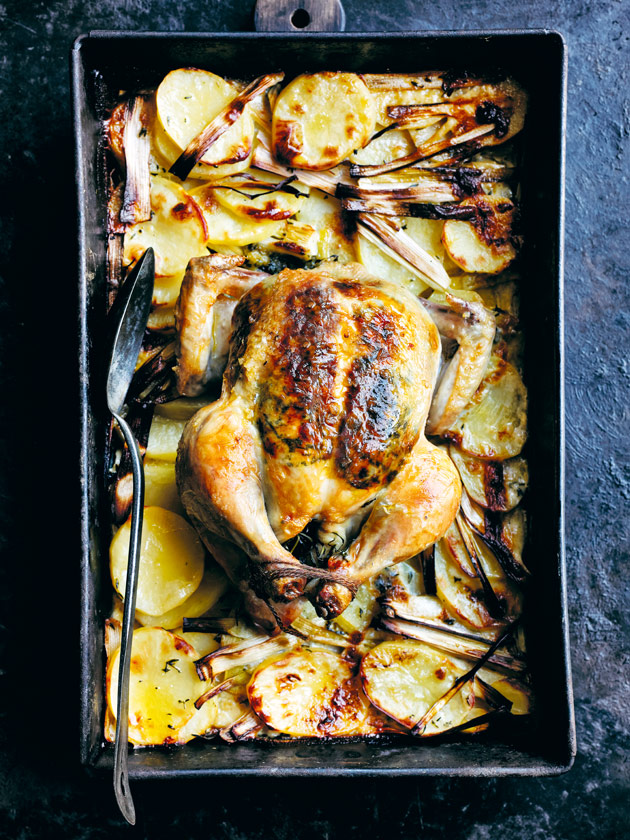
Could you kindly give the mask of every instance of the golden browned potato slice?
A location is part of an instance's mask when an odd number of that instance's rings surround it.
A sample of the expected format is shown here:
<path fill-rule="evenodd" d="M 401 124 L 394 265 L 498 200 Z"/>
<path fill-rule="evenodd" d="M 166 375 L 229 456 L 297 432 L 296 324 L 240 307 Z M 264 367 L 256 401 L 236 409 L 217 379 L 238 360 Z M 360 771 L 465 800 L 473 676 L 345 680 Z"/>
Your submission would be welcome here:
<path fill-rule="evenodd" d="M 129 695 L 129 741 L 139 745 L 158 745 L 178 742 L 178 730 L 189 721 L 195 712 L 194 702 L 202 692 L 204 687 L 197 675 L 194 663 L 197 653 L 184 639 L 161 628 L 149 627 L 135 630 L 133 635 Z M 106 690 L 109 711 L 115 717 L 116 713 L 120 648 L 110 658 L 107 669 Z"/>
<path fill-rule="evenodd" d="M 322 170 L 331 168 L 347 158 L 350 153 L 363 147 L 374 132 L 375 122 L 375 110 L 372 96 L 360 76 L 352 73 L 326 71 L 318 73 L 301 75 L 288 84 L 280 94 L 274 106 L 272 125 L 272 143 L 275 157 L 282 163 L 292 167 L 310 170 Z"/>
<path fill-rule="evenodd" d="M 217 198 L 214 187 L 203 185 L 191 191 L 191 198 L 195 201 L 203 215 L 207 229 L 207 240 L 212 245 L 242 246 L 259 242 L 278 233 L 282 230 L 284 222 L 270 219 L 258 219 L 236 214 L 222 205 Z"/>
<path fill-rule="evenodd" d="M 300 187 L 299 194 L 295 194 L 278 190 L 270 192 L 273 188 L 273 182 L 267 186 L 244 186 L 238 190 L 225 188 L 217 186 L 214 191 L 214 195 L 221 205 L 236 215 L 255 222 L 261 220 L 282 221 L 290 218 L 296 214 L 308 197 L 308 187 Z"/>
<path fill-rule="evenodd" d="M 489 613 L 483 597 L 483 588 L 480 580 L 476 577 L 467 575 L 451 553 L 448 542 L 443 539 L 436 544 L 434 552 L 435 576 L 437 596 L 447 609 L 459 619 L 473 628 L 481 630 L 495 626 L 497 622 Z"/>
<path fill-rule="evenodd" d="M 449 449 L 449 454 L 459 473 L 466 490 L 473 500 L 483 507 L 493 511 L 510 511 L 519 504 L 528 486 L 528 468 L 526 458 L 518 457 L 502 461 L 485 460 L 468 454 L 451 445 Z"/>
<path fill-rule="evenodd" d="M 373 649 L 362 659 L 361 676 L 365 692 L 370 700 L 376 707 L 408 728 L 413 728 L 434 703 L 446 692 L 463 673 L 445 654 L 414 640 L 394 640 L 384 642 Z M 434 734 L 460 724 L 470 718 L 475 702 L 474 694 L 470 684 L 466 684 L 428 724 L 425 734 Z"/>
<path fill-rule="evenodd" d="M 466 272 L 475 272 L 495 274 L 505 270 L 515 258 L 517 253 L 514 243 L 512 228 L 514 210 L 513 203 L 501 197 L 484 196 L 465 199 L 460 205 L 476 205 L 480 211 L 478 220 L 474 222 L 449 220 L 444 224 L 443 243 L 451 259 Z"/>
<path fill-rule="evenodd" d="M 494 354 L 490 361 L 483 381 L 467 407 L 444 434 L 467 454 L 487 459 L 502 460 L 513 458 L 519 455 L 527 439 L 527 391 L 519 373 L 511 364 Z"/>
<path fill-rule="evenodd" d="M 438 597 L 446 607 L 474 628 L 482 630 L 518 617 L 522 611 L 522 595 L 520 589 L 508 579 L 500 563 L 490 548 L 463 523 L 468 541 L 466 546 L 458 530 L 454 529 L 436 545 L 434 554 L 436 587 Z M 502 617 L 492 617 L 481 580 L 472 564 L 473 555 L 500 605 Z M 462 562 L 468 553 L 467 562 Z M 472 575 L 468 574 L 469 569 L 473 571 Z"/>
<path fill-rule="evenodd" d="M 215 605 L 227 589 L 229 583 L 225 574 L 216 564 L 209 562 L 198 588 L 181 604 L 169 611 L 160 615 L 150 615 L 136 608 L 136 619 L 144 626 L 156 626 L 171 630 L 181 626 L 184 617 L 195 618 L 203 615 Z"/>
<path fill-rule="evenodd" d="M 139 610 L 150 615 L 158 616 L 169 611 L 183 603 L 197 589 L 203 576 L 205 551 L 194 529 L 180 516 L 170 511 L 157 507 L 146 507 L 144 513 L 142 533 L 141 556 L 136 605 Z M 124 597 L 126 583 L 131 520 L 127 520 L 116 533 L 110 547 L 110 570 L 114 588 L 120 596 Z"/>
<path fill-rule="evenodd" d="M 180 154 L 188 145 L 230 102 L 238 93 L 237 87 L 211 72 L 193 68 L 183 68 L 172 71 L 163 79 L 156 92 L 156 101 L 158 120 L 168 139 L 176 146 Z M 212 146 L 201 159 L 201 165 L 211 172 L 212 167 L 229 164 L 243 164 L 242 169 L 247 168 L 252 147 L 254 134 L 254 125 L 250 107 L 246 106 L 243 113 Z M 193 177 L 200 177 L 198 165 L 193 172 Z"/>
<path fill-rule="evenodd" d="M 247 689 L 251 707 L 269 727 L 290 735 L 318 737 L 350 735 L 364 728 L 369 718 L 369 705 L 350 665 L 338 655 L 321 651 L 311 651 L 302 648 L 265 663 L 257 668 Z"/>
<path fill-rule="evenodd" d="M 151 176 L 151 202 L 152 216 L 151 220 L 130 226 L 124 235 L 124 263 L 129 264 L 139 259 L 147 248 L 152 247 L 155 253 L 155 270 L 157 276 L 172 276 L 184 271 L 190 258 L 207 253 L 205 246 L 207 236 L 203 216 L 198 206 L 179 185 L 172 180 L 159 176 Z"/>

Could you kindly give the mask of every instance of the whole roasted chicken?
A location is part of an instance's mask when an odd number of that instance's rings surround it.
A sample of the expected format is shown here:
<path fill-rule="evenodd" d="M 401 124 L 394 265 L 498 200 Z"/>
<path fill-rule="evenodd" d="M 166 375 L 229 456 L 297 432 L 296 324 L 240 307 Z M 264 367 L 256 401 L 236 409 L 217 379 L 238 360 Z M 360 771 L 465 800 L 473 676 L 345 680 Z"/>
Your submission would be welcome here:
<path fill-rule="evenodd" d="M 449 301 L 448 305 L 423 302 L 403 288 L 370 276 L 361 265 L 328 263 L 314 270 L 285 270 L 273 277 L 241 268 L 242 258 L 215 255 L 190 261 L 176 310 L 179 341 L 178 380 L 181 393 L 196 395 L 217 372 L 216 360 L 225 354 L 220 344 L 230 345 L 220 398 L 196 413 L 186 427 L 178 450 L 177 477 L 182 503 L 211 552 L 250 598 L 250 604 L 269 605 L 276 618 L 281 605 L 307 594 L 322 617 L 335 617 L 349 605 L 358 586 L 387 566 L 411 558 L 443 536 L 458 510 L 461 489 L 458 474 L 445 451 L 426 440 L 425 427 L 435 434 L 460 413 L 484 374 L 495 326 L 470 303 Z M 319 542 L 330 547 L 324 566 L 305 565 L 282 545 L 315 521 Z M 442 352 L 438 326 L 459 344 L 435 392 Z M 219 329 L 220 308 L 233 312 L 230 335 Z"/>

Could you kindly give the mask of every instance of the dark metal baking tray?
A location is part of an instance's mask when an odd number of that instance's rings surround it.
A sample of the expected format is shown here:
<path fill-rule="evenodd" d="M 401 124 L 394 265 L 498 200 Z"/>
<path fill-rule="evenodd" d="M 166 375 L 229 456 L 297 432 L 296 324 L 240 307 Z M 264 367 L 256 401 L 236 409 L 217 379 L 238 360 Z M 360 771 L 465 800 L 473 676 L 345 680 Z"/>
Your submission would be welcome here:
<path fill-rule="evenodd" d="M 220 742 L 195 742 L 183 747 L 134 750 L 129 760 L 131 778 L 220 775 L 443 775 L 466 776 L 551 775 L 569 770 L 576 751 L 568 641 L 563 524 L 563 199 L 566 78 L 566 49 L 561 34 L 548 31 L 372 34 L 253 33 L 201 34 L 96 32 L 76 39 L 72 53 L 79 249 L 82 531 L 81 590 L 81 763 L 92 768 L 112 768 L 112 748 L 103 743 L 104 673 L 103 623 L 110 601 L 107 546 L 110 529 L 103 487 L 106 414 L 100 370 L 105 349 L 106 178 L 100 119 L 111 91 L 156 85 L 167 71 L 180 66 L 197 66 L 230 76 L 251 77 L 280 67 L 289 74 L 306 70 L 341 69 L 368 72 L 410 72 L 429 68 L 482 69 L 501 67 L 518 78 L 531 96 L 523 142 L 523 222 L 527 245 L 523 256 L 522 311 L 526 340 L 525 373 L 530 397 L 528 457 L 532 479 L 527 504 L 530 528 L 526 557 L 534 575 L 526 606 L 526 628 L 531 672 L 538 705 L 533 719 L 522 727 L 469 738 L 438 742 L 408 740 L 348 743 L 227 744 Z"/>

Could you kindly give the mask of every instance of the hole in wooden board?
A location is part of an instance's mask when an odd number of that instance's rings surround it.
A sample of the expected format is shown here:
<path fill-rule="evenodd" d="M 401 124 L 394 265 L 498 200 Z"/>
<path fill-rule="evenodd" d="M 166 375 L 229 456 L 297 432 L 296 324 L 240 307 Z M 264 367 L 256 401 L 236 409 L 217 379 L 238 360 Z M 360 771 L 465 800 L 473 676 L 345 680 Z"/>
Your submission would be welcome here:
<path fill-rule="evenodd" d="M 298 29 L 303 29 L 309 25 L 311 21 L 310 13 L 305 9 L 299 8 L 295 10 L 291 17 L 291 22 L 294 27 Z"/>

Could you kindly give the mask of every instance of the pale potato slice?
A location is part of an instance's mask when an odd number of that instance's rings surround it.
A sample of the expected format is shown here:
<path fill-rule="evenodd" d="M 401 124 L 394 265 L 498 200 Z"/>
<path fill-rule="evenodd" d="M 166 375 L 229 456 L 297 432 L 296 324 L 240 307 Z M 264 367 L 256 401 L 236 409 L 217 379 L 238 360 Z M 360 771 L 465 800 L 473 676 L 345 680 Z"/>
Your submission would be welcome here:
<path fill-rule="evenodd" d="M 155 415 L 173 421 L 187 421 L 199 410 L 209 404 L 210 400 L 205 395 L 197 397 L 184 397 L 161 404 L 156 405 L 155 410 Z"/>
<path fill-rule="evenodd" d="M 150 615 L 136 608 L 136 620 L 144 626 L 155 626 L 170 630 L 181 627 L 184 617 L 195 618 L 203 615 L 214 606 L 225 592 L 229 584 L 227 577 L 220 567 L 209 561 L 200 583 L 196 590 L 182 603 L 167 612 L 160 615 Z M 192 643 L 191 639 L 187 640 Z"/>
<path fill-rule="evenodd" d="M 175 144 L 181 153 L 188 145 L 231 101 L 238 93 L 237 87 L 211 72 L 193 68 L 183 68 L 169 72 L 157 88 L 156 99 L 158 119 L 169 140 Z M 248 161 L 252 148 L 254 133 L 254 124 L 250 107 L 246 106 L 242 114 L 208 150 L 201 159 L 201 163 L 211 167 L 223 164 L 236 164 Z"/>
<path fill-rule="evenodd" d="M 177 743 L 179 729 L 189 721 L 195 712 L 194 702 L 203 690 L 203 684 L 198 678 L 195 667 L 196 652 L 184 639 L 160 628 L 141 628 L 133 632 L 129 695 L 129 740 L 135 744 L 144 746 Z M 116 716 L 120 648 L 110 658 L 107 669 L 106 688 L 108 707 L 112 715 Z"/>
<path fill-rule="evenodd" d="M 429 288 L 416 274 L 407 269 L 363 236 L 359 235 L 357 239 L 357 250 L 359 259 L 372 274 L 400 285 L 407 288 L 415 294 L 420 295 Z M 410 217 L 400 218 L 395 217 L 395 221 L 403 226 L 404 233 L 409 237 L 432 257 L 444 264 L 447 258 L 442 241 L 444 222 L 437 220 L 430 220 Z"/>
<path fill-rule="evenodd" d="M 272 144 L 276 160 L 291 167 L 312 170 L 329 169 L 347 158 L 352 151 L 362 148 L 370 138 L 375 129 L 375 110 L 372 95 L 359 75 L 345 72 L 324 71 L 317 73 L 300 75 L 284 88 L 275 103 L 272 122 Z"/>
<path fill-rule="evenodd" d="M 153 460 L 145 459 L 144 463 L 145 485 L 145 505 L 161 507 L 181 515 L 184 511 L 179 496 L 176 484 L 175 467 L 174 462 L 159 460 Z"/>
<path fill-rule="evenodd" d="M 444 225 L 442 240 L 451 259 L 466 272 L 475 272 L 495 274 L 505 270 L 516 257 L 517 251 L 513 244 L 512 227 L 514 208 L 511 202 L 499 197 L 484 196 L 465 199 L 460 205 L 474 205 L 481 209 L 479 221 L 474 223 L 449 219 Z"/>
<path fill-rule="evenodd" d="M 245 683 L 237 684 L 218 693 L 199 708 L 179 732 L 178 743 L 184 743 L 196 736 L 212 734 L 233 724 L 243 715 L 250 710 Z M 204 691 L 208 689 L 204 685 Z"/>
<path fill-rule="evenodd" d="M 244 186 L 237 190 L 217 186 L 214 191 L 214 196 L 222 206 L 238 216 L 242 216 L 249 220 L 261 220 L 282 221 L 290 218 L 296 214 L 302 205 L 308 198 L 308 188 L 302 186 L 297 194 L 277 190 L 269 193 L 274 184 L 258 187 Z"/>
<path fill-rule="evenodd" d="M 519 681 L 506 677 L 492 682 L 492 687 L 498 691 L 508 700 L 512 703 L 510 713 L 516 715 L 526 715 L 531 712 L 533 704 L 533 696 L 531 691 L 526 685 Z"/>
<path fill-rule="evenodd" d="M 240 173 L 247 169 L 251 163 L 253 148 L 252 144 L 249 155 L 242 161 L 217 165 L 212 165 L 201 162 L 197 163 L 191 170 L 188 179 L 181 184 L 187 190 L 191 179 L 204 182 L 208 181 L 215 182 Z M 157 163 L 164 167 L 165 175 L 179 182 L 176 176 L 171 175 L 167 172 L 180 156 L 181 150 L 168 136 L 157 119 L 152 130 L 152 149 Z"/>
<path fill-rule="evenodd" d="M 487 459 L 502 460 L 513 458 L 519 455 L 527 439 L 527 391 L 519 373 L 510 363 L 493 354 L 490 361 L 483 381 L 467 407 L 448 430 L 444 431 L 444 437 L 448 438 L 467 454 Z"/>
<path fill-rule="evenodd" d="M 166 306 L 173 307 L 177 300 L 183 279 L 184 273 L 183 271 L 171 276 L 156 277 L 154 284 L 153 299 L 153 305 L 159 307 Z"/>
<path fill-rule="evenodd" d="M 151 176 L 151 200 L 152 216 L 149 221 L 137 223 L 128 227 L 124 237 L 123 262 L 128 265 L 140 258 L 148 247 L 154 248 L 156 276 L 172 276 L 184 271 L 190 258 L 205 254 L 206 231 L 203 216 L 198 206 L 178 184 L 171 180 L 160 176 Z"/>
<path fill-rule="evenodd" d="M 171 330 L 175 328 L 175 311 L 174 306 L 161 306 L 153 309 L 150 314 L 147 324 L 147 329 L 156 331 Z"/>
<path fill-rule="evenodd" d="M 198 587 L 203 576 L 205 551 L 195 531 L 181 516 L 159 507 L 147 507 L 144 511 L 139 575 L 136 606 L 141 612 L 156 616 L 163 614 L 182 604 Z M 113 538 L 110 548 L 110 570 L 114 588 L 120 596 L 124 597 L 126 582 L 130 533 L 130 518 L 122 525 Z"/>
<path fill-rule="evenodd" d="M 317 252 L 313 256 L 320 256 L 325 259 L 334 258 L 339 262 L 346 263 L 356 260 L 353 229 L 338 200 L 316 189 L 311 189 L 308 200 L 303 203 L 295 218 L 295 222 L 311 227 L 316 233 L 318 238 Z"/>
<path fill-rule="evenodd" d="M 175 463 L 177 452 L 177 448 L 186 424 L 187 420 L 174 420 L 155 413 L 151 424 L 145 457 L 152 459 Z"/>
<path fill-rule="evenodd" d="M 344 632 L 350 634 L 358 632 L 362 633 L 369 625 L 378 609 L 377 599 L 379 595 L 378 591 L 374 585 L 369 582 L 359 586 L 353 601 L 334 621 L 337 627 Z"/>
<path fill-rule="evenodd" d="M 298 736 L 324 737 L 350 735 L 364 729 L 369 718 L 369 705 L 350 664 L 339 655 L 301 648 L 264 663 L 257 668 L 247 689 L 251 708 L 270 727 L 286 734 Z"/>
<path fill-rule="evenodd" d="M 525 458 L 518 457 L 502 461 L 485 460 L 468 454 L 451 445 L 449 449 L 449 455 L 456 467 L 468 493 L 475 502 L 483 507 L 493 511 L 510 511 L 519 504 L 528 486 L 528 466 Z"/>
<path fill-rule="evenodd" d="M 408 131 L 394 129 L 384 133 L 372 140 L 363 148 L 352 153 L 349 158 L 352 162 L 364 165 L 369 164 L 382 164 L 406 156 L 416 149 Z"/>
<path fill-rule="evenodd" d="M 372 275 L 409 289 L 415 294 L 419 295 L 429 287 L 420 280 L 417 275 L 408 270 L 400 263 L 389 256 L 380 248 L 362 235 L 358 235 L 356 241 L 358 259 Z"/>
<path fill-rule="evenodd" d="M 369 699 L 376 707 L 408 728 L 413 728 L 440 697 L 448 691 L 463 672 L 445 654 L 414 640 L 394 640 L 384 642 L 371 650 L 363 659 L 360 672 L 364 689 Z M 428 724 L 424 734 L 435 734 L 460 724 L 470 718 L 475 701 L 473 690 L 469 683 L 465 685 Z"/>
<path fill-rule="evenodd" d="M 260 242 L 269 237 L 276 235 L 282 230 L 284 222 L 267 219 L 259 219 L 249 218 L 243 215 L 237 215 L 220 204 L 216 197 L 214 186 L 204 185 L 191 191 L 191 196 L 198 206 L 203 215 L 207 230 L 207 241 L 212 245 L 242 246 Z"/>

